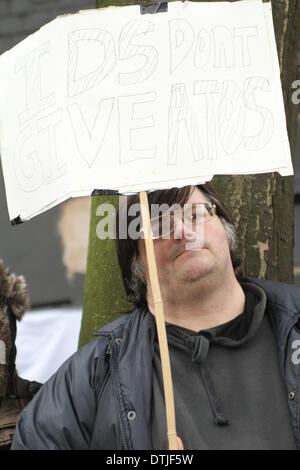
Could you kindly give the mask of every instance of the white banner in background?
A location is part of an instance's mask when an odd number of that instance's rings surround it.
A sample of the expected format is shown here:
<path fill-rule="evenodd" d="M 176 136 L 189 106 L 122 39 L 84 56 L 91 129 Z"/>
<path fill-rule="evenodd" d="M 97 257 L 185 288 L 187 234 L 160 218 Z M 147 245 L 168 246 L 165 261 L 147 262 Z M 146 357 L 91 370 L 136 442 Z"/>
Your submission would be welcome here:
<path fill-rule="evenodd" d="M 77 351 L 82 317 L 82 308 L 50 308 L 30 311 L 25 314 L 21 321 L 17 325 L 16 348 L 17 348 L 16 367 L 19 375 L 23 378 L 44 383 L 54 374 L 64 361 Z"/>
<path fill-rule="evenodd" d="M 208 181 L 216 174 L 245 174 L 277 171 L 282 175 L 291 175 L 293 171 L 287 133 L 270 2 L 246 1 L 211 3 L 173 2 L 168 4 L 168 12 L 141 15 L 139 6 L 111 7 L 58 17 L 0 57 L 0 145 L 10 218 L 28 219 L 71 197 L 90 195 L 94 189 L 134 192 L 180 186 Z"/>

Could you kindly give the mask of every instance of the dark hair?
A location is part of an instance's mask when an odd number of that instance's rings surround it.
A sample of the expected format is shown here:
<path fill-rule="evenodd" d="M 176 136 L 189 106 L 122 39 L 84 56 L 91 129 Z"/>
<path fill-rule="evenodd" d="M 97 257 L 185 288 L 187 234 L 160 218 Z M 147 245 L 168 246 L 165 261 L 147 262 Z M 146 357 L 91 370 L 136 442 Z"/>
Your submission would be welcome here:
<path fill-rule="evenodd" d="M 138 247 L 138 241 L 128 237 L 124 239 L 119 238 L 119 222 L 120 218 L 124 217 L 123 211 L 126 211 L 127 221 L 127 228 L 134 217 L 128 215 L 129 208 L 134 204 L 139 204 L 139 195 L 128 196 L 126 205 L 121 210 L 117 209 L 116 216 L 116 249 L 122 277 L 128 301 L 136 307 L 146 306 L 146 287 L 145 283 L 137 273 L 133 271 L 134 262 L 138 260 L 139 256 Z M 176 203 L 182 206 L 187 202 L 195 186 L 187 186 L 180 188 L 173 188 L 165 190 L 159 190 L 148 193 L 149 210 L 152 204 L 160 204 L 164 203 L 170 206 Z M 235 230 L 233 218 L 213 187 L 210 183 L 196 186 L 207 197 L 208 201 L 213 202 L 216 206 L 216 214 L 220 217 L 221 221 L 231 227 L 233 234 Z M 231 247 L 230 250 L 232 265 L 238 279 L 241 275 L 239 269 L 242 260 L 240 252 L 235 247 Z"/>

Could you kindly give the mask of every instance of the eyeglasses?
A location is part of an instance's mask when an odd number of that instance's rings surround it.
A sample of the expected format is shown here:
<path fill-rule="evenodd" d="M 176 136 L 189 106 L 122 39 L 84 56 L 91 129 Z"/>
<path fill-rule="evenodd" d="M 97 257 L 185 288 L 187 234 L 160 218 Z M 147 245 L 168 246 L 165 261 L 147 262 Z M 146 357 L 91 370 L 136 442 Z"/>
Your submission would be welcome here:
<path fill-rule="evenodd" d="M 150 223 L 151 223 L 152 239 L 167 239 L 174 232 L 179 222 L 183 223 L 185 228 L 196 232 L 198 226 L 208 222 L 213 218 L 216 213 L 216 205 L 209 202 L 204 203 L 190 203 L 186 204 L 181 208 L 176 210 L 172 210 L 172 207 L 159 216 L 151 218 Z M 140 232 L 144 232 L 143 228 L 141 228 Z"/>

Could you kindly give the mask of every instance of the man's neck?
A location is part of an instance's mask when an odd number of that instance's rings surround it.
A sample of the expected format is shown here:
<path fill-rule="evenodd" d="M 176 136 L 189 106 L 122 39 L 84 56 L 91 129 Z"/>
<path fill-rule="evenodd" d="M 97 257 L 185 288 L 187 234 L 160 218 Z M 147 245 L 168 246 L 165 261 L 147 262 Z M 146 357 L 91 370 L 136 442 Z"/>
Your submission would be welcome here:
<path fill-rule="evenodd" d="M 170 297 L 163 295 L 164 315 L 166 322 L 187 328 L 194 331 L 204 330 L 227 322 L 235 318 L 244 311 L 245 303 L 245 295 L 241 286 L 235 277 L 230 279 L 218 286 L 200 283 L 195 296 L 191 291 L 180 289 L 180 295 L 174 295 Z M 153 303 L 148 302 L 151 313 L 155 314 Z"/>

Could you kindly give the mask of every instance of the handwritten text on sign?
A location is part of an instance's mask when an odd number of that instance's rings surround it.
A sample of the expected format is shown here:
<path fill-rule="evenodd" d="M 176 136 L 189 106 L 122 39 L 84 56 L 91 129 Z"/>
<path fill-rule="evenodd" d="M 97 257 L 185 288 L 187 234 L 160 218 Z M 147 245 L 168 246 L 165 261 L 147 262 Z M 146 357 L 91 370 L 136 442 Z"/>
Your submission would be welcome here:
<path fill-rule="evenodd" d="M 2 93 L 0 115 L 1 150 L 11 217 L 22 214 L 27 218 L 73 195 L 89 194 L 95 188 L 131 191 L 169 187 L 208 180 L 215 174 L 235 174 L 274 171 L 289 175 L 292 171 L 287 140 L 277 59 L 269 6 L 258 2 L 247 2 L 200 4 L 171 2 L 167 13 L 141 16 L 138 7 L 107 8 L 58 18 L 2 56 L 0 62 Z"/>

